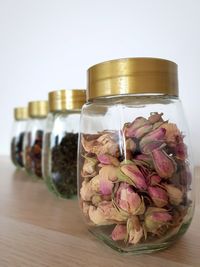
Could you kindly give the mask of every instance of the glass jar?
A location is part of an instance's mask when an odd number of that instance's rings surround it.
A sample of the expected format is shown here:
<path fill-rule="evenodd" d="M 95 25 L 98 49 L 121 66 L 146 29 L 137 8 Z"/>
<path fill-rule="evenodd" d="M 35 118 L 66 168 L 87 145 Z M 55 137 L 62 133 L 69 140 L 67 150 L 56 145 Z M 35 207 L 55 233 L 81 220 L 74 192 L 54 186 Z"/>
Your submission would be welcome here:
<path fill-rule="evenodd" d="M 184 234 L 190 225 L 193 216 L 194 206 L 193 186 L 192 185 L 193 169 L 188 132 L 181 103 L 178 97 L 177 65 L 171 61 L 151 58 L 129 58 L 104 62 L 91 67 L 88 71 L 87 103 L 82 108 L 79 143 L 79 149 L 78 186 L 80 207 L 89 231 L 112 248 L 123 253 L 147 253 L 166 248 Z"/>
<path fill-rule="evenodd" d="M 71 198 L 77 195 L 77 149 L 80 115 L 80 110 L 86 99 L 85 90 L 57 90 L 49 93 L 49 104 L 50 112 L 47 119 L 47 125 L 45 133 L 43 155 L 43 175 L 49 190 L 56 194 L 58 196 L 64 198 Z"/>
<path fill-rule="evenodd" d="M 26 132 L 24 144 L 24 155 L 25 169 L 29 175 L 30 175 L 36 178 L 42 178 L 42 153 L 43 139 L 43 135 L 46 124 L 46 119 L 48 112 L 48 102 L 46 101 L 33 101 L 28 103 L 29 116 L 30 118 L 28 122 Z"/>
<path fill-rule="evenodd" d="M 28 109 L 25 107 L 19 107 L 14 109 L 14 118 L 15 118 L 12 129 L 11 149 L 11 159 L 13 163 L 16 167 L 22 168 L 24 167 L 23 156 L 23 141 L 24 139 L 27 122 L 28 116 Z"/>

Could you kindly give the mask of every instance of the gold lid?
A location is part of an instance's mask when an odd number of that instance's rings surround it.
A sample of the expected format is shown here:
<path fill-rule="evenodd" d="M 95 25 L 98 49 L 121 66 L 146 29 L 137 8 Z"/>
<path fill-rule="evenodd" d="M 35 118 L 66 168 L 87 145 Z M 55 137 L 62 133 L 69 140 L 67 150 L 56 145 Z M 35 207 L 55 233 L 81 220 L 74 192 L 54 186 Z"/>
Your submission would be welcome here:
<path fill-rule="evenodd" d="M 28 106 L 29 116 L 33 118 L 42 118 L 47 116 L 48 112 L 48 101 L 32 101 L 28 103 Z"/>
<path fill-rule="evenodd" d="M 88 69 L 87 100 L 97 98 L 97 97 L 108 96 L 123 94 L 161 94 L 174 96 L 178 96 L 178 68 L 177 64 L 171 61 L 157 58 L 123 58 L 125 59 L 120 59 L 108 61 L 95 65 Z"/>
<path fill-rule="evenodd" d="M 15 120 L 24 120 L 28 119 L 28 108 L 26 107 L 16 107 L 18 108 L 14 108 L 14 116 Z"/>
<path fill-rule="evenodd" d="M 63 90 L 60 90 L 49 92 L 49 108 L 51 112 L 59 111 L 74 110 L 80 110 L 85 102 L 86 102 L 86 90 L 81 89 L 77 89 L 69 90 L 61 89 Z"/>

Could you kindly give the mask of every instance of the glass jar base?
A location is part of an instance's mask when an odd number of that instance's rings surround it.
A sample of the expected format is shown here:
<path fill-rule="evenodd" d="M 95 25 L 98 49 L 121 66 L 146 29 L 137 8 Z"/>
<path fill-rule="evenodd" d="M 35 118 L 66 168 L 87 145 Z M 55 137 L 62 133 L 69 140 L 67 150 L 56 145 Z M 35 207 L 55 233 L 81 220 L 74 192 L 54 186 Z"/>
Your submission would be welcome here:
<path fill-rule="evenodd" d="M 147 254 L 167 249 L 169 247 L 175 243 L 178 239 L 182 237 L 182 236 L 187 230 L 191 222 L 191 220 L 188 222 L 183 224 L 175 235 L 166 237 L 165 239 L 159 239 L 156 241 L 149 243 L 151 242 L 146 242 L 142 244 L 132 245 L 127 246 L 123 241 L 113 241 L 106 232 L 105 230 L 106 226 L 100 227 L 94 227 L 89 229 L 89 230 L 92 234 L 111 248 L 120 253 L 125 254 L 130 254 L 134 255 L 141 254 Z"/>

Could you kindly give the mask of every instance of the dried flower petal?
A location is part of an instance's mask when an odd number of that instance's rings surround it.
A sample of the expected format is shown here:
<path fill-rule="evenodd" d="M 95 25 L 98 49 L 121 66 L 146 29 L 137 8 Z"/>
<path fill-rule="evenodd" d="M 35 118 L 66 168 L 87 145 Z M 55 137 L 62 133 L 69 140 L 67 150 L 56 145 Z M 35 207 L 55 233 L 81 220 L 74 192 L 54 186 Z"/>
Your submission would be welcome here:
<path fill-rule="evenodd" d="M 118 224 L 117 224 L 113 230 L 111 236 L 114 241 L 123 240 L 125 239 L 127 233 L 126 229 L 126 225 Z"/>
<path fill-rule="evenodd" d="M 137 216 L 132 216 L 132 217 L 128 219 L 127 224 L 128 239 L 128 243 L 134 244 L 134 245 L 138 243 L 139 243 L 139 242 L 143 236 L 144 235 L 143 228 L 141 225 Z"/>
<path fill-rule="evenodd" d="M 90 182 L 84 181 L 83 181 L 80 191 L 80 195 L 82 199 L 82 200 L 89 201 L 93 198 L 91 197 L 96 193 L 92 190 Z"/>
<path fill-rule="evenodd" d="M 93 206 L 90 206 L 89 213 L 89 217 L 92 222 L 97 225 L 107 225 L 112 224 L 115 222 L 125 222 L 127 218 L 128 217 L 123 214 L 122 214 L 113 206 L 112 202 L 104 201 L 100 203 L 97 208 Z"/>
<path fill-rule="evenodd" d="M 119 208 L 126 212 L 130 214 L 135 215 L 143 214 L 145 210 L 145 207 L 144 202 L 138 194 L 134 192 L 130 185 L 129 185 L 125 183 L 121 183 L 116 193 L 116 203 Z"/>
<path fill-rule="evenodd" d="M 108 180 L 112 181 L 116 181 L 117 179 L 117 174 L 118 168 L 111 165 L 107 165 L 109 166 L 104 166 L 100 169 L 99 174 L 100 176 L 105 178 L 105 176 Z"/>
<path fill-rule="evenodd" d="M 149 186 L 148 189 L 149 194 L 151 198 L 156 206 L 161 208 L 162 207 L 166 206 L 168 203 L 168 199 L 166 191 L 161 188 L 157 186 Z"/>
<path fill-rule="evenodd" d="M 161 177 L 156 174 L 154 174 L 150 176 L 149 179 L 149 183 L 151 186 L 159 184 L 161 180 Z"/>
<path fill-rule="evenodd" d="M 82 177 L 85 178 L 90 178 L 95 176 L 96 174 L 96 166 L 98 161 L 94 158 L 86 156 L 85 157 L 84 155 L 85 159 L 83 167 L 81 174 Z"/>
<path fill-rule="evenodd" d="M 88 141 L 84 136 L 82 136 L 81 141 L 83 147 L 85 151 L 89 153 L 93 153 L 97 155 L 106 154 L 108 154 L 114 156 L 118 156 L 119 154 L 119 148 L 118 143 L 116 139 L 116 135 L 112 133 L 106 133 L 97 138 L 98 139 Z"/>
<path fill-rule="evenodd" d="M 177 167 L 176 163 L 172 157 L 168 156 L 168 154 L 162 149 L 156 149 L 152 151 L 152 157 L 155 169 L 159 176 L 163 178 L 168 178 L 172 177 L 172 176 L 176 171 Z"/>
<path fill-rule="evenodd" d="M 130 150 L 133 154 L 135 151 L 137 146 L 135 142 L 130 138 L 129 137 L 126 141 L 125 148 L 126 146 L 126 150 Z"/>
<path fill-rule="evenodd" d="M 148 120 L 150 123 L 154 124 L 158 122 L 163 122 L 163 121 L 162 117 L 163 113 L 160 113 L 160 114 L 156 112 L 152 112 L 149 117 Z"/>
<path fill-rule="evenodd" d="M 98 155 L 97 157 L 100 163 L 106 165 L 120 166 L 119 165 L 120 163 L 118 159 L 117 158 L 107 154 L 100 154 L 102 155 Z"/>
<path fill-rule="evenodd" d="M 165 139 L 168 144 L 176 144 L 177 140 L 177 138 L 181 137 L 181 133 L 179 129 L 178 129 L 176 124 L 170 123 L 163 123 L 161 127 L 166 130 Z"/>
<path fill-rule="evenodd" d="M 172 220 L 172 216 L 166 210 L 162 208 L 148 208 L 147 212 L 145 214 L 145 227 L 147 231 L 152 233 L 157 234 L 159 229 L 160 228 L 165 225 L 169 225 L 167 224 Z"/>
<path fill-rule="evenodd" d="M 164 143 L 164 139 L 166 131 L 164 128 L 159 128 L 157 129 L 152 131 L 143 137 L 140 142 L 140 148 L 143 154 L 147 153 L 146 154 L 150 153 L 153 149 L 155 149 L 159 147 Z"/>
<path fill-rule="evenodd" d="M 178 205 L 182 202 L 183 198 L 183 192 L 178 188 L 171 184 L 165 184 L 164 186 L 167 191 L 169 198 L 170 203 L 173 205 Z"/>
<path fill-rule="evenodd" d="M 144 191 L 147 187 L 144 176 L 142 174 L 136 165 L 132 164 L 126 164 L 121 167 L 121 172 L 126 175 L 126 176 L 130 178 L 130 179 L 133 183 L 135 186 L 136 187 L 140 189 L 144 189 Z"/>

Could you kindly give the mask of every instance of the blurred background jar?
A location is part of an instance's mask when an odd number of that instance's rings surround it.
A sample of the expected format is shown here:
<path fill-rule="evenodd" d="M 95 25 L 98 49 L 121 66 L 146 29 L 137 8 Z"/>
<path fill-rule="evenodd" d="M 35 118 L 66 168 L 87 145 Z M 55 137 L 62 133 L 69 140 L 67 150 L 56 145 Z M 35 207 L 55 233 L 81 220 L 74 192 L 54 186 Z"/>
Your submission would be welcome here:
<path fill-rule="evenodd" d="M 78 173 L 80 206 L 87 225 L 90 231 L 112 248 L 123 253 L 147 253 L 166 248 L 184 234 L 190 225 L 194 213 L 193 174 L 193 166 L 188 131 L 178 92 L 178 80 L 177 65 L 173 62 L 166 60 L 150 58 L 129 58 L 104 62 L 91 67 L 88 71 L 87 102 L 82 109 L 79 144 L 79 164 Z"/>
<path fill-rule="evenodd" d="M 13 163 L 16 167 L 22 168 L 24 167 L 23 154 L 23 144 L 28 117 L 28 108 L 26 107 L 18 107 L 14 109 L 14 120 L 12 130 L 11 149 L 11 159 Z"/>
<path fill-rule="evenodd" d="M 32 101 L 28 103 L 29 120 L 27 124 L 26 132 L 23 149 L 24 149 L 24 157 L 25 169 L 27 173 L 37 178 L 42 178 L 42 153 L 43 139 L 43 135 L 46 124 L 46 119 L 48 112 L 48 102 L 46 101 Z"/>
<path fill-rule="evenodd" d="M 65 198 L 71 198 L 77 195 L 77 149 L 80 115 L 80 111 L 86 99 L 85 90 L 73 89 L 75 90 L 63 90 L 53 91 L 49 93 L 49 106 L 50 112 L 47 119 L 47 125 L 45 133 L 43 155 L 43 176 L 50 191 L 54 192 L 57 196 Z"/>

